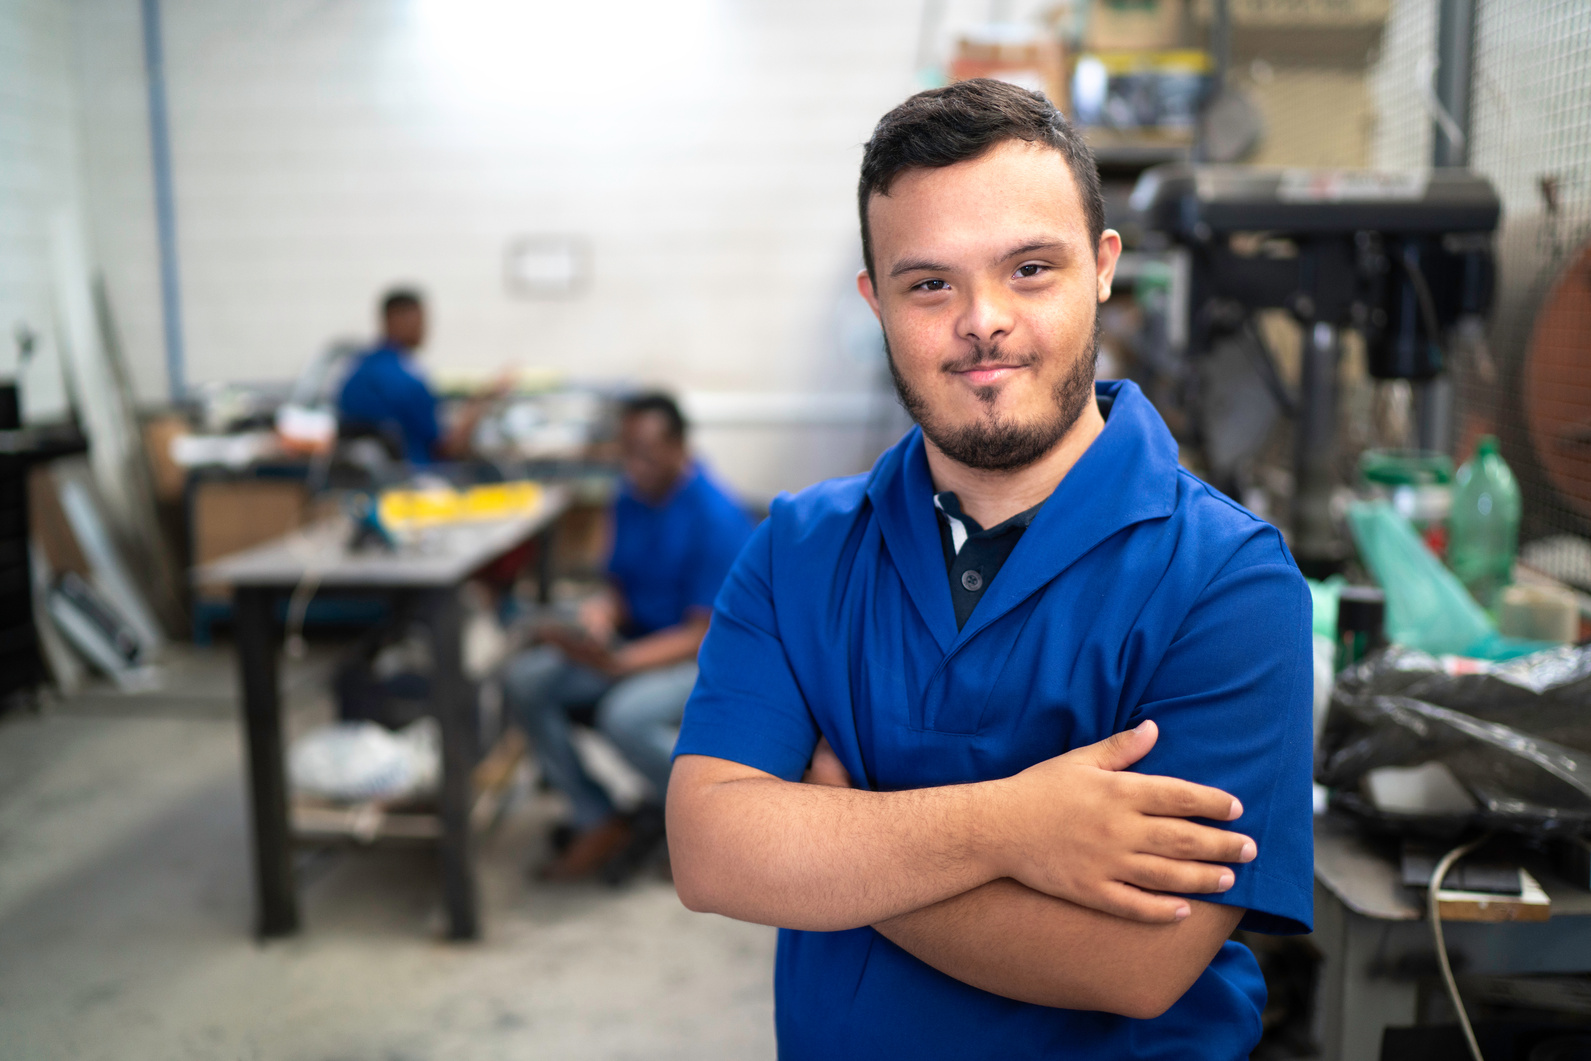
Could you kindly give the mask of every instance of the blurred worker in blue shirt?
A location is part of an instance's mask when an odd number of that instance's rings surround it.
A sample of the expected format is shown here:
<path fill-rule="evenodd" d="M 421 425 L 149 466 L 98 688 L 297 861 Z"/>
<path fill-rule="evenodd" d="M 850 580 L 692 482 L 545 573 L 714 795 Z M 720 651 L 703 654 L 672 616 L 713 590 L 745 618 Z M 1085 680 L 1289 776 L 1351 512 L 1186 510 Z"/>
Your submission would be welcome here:
<path fill-rule="evenodd" d="M 403 457 L 412 464 L 423 465 L 436 460 L 460 459 L 468 454 L 470 439 L 489 399 L 501 392 L 501 384 L 489 394 L 466 403 L 445 436 L 439 426 L 436 397 L 415 363 L 416 352 L 426 339 L 426 314 L 420 295 L 409 289 L 396 289 L 386 294 L 381 306 L 382 333 L 380 342 L 357 358 L 340 391 L 337 405 L 342 434 L 373 433 L 401 447 Z"/>
<path fill-rule="evenodd" d="M 606 592 L 582 605 L 577 625 L 543 629 L 544 645 L 521 656 L 510 665 L 504 685 L 508 703 L 533 740 L 544 775 L 571 800 L 572 817 L 562 853 L 541 873 L 545 879 L 572 880 L 620 862 L 631 868 L 662 841 L 662 805 L 676 732 L 697 674 L 696 659 L 718 590 L 752 528 L 740 504 L 710 477 L 688 451 L 686 422 L 672 398 L 655 392 L 630 399 L 623 408 L 619 437 L 624 480 L 613 513 L 613 537 Z M 655 788 L 657 800 L 632 816 L 618 815 L 606 791 L 585 771 L 570 739 L 571 714 L 582 715 L 594 709 L 595 725 Z"/>

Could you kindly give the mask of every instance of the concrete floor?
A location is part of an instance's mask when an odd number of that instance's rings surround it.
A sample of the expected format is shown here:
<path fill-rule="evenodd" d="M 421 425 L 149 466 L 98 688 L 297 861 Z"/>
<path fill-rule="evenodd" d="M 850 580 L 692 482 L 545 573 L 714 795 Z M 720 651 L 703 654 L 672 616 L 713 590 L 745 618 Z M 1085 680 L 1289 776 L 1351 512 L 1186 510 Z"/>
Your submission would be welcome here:
<path fill-rule="evenodd" d="M 167 690 L 131 697 L 89 692 L 39 714 L 0 719 L 0 1059 L 283 1059 L 287 1061 L 473 1061 L 479 1059 L 772 1058 L 772 930 L 685 911 L 667 884 L 650 880 L 626 887 L 533 885 L 524 876 L 559 805 L 550 795 L 523 801 L 479 847 L 479 875 L 486 933 L 480 944 L 441 943 L 436 859 L 423 847 L 355 850 L 318 864 L 302 895 L 303 935 L 263 946 L 253 943 L 244 793 L 229 650 L 180 654 L 168 668 Z M 289 672 L 286 684 L 296 726 L 324 716 L 323 672 L 313 660 Z"/>

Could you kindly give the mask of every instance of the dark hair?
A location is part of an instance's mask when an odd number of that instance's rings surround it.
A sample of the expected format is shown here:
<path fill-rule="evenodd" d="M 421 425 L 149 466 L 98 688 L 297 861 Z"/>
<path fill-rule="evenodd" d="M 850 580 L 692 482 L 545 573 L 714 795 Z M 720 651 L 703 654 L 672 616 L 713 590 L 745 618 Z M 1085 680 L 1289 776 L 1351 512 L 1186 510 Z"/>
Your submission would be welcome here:
<path fill-rule="evenodd" d="M 381 303 L 381 309 L 383 317 L 402 309 L 422 309 L 422 297 L 416 290 L 408 288 L 394 288 L 385 294 Z"/>
<path fill-rule="evenodd" d="M 888 195 L 893 182 L 910 169 L 943 167 L 976 158 L 1001 142 L 1016 139 L 1043 144 L 1061 153 L 1071 170 L 1081 198 L 1091 239 L 1096 246 L 1105 226 L 1103 193 L 1093 152 L 1063 115 L 1044 95 L 1001 81 L 978 78 L 916 93 L 881 118 L 864 150 L 858 194 L 863 256 L 870 276 L 874 269 L 868 217 L 869 202 L 874 194 Z"/>
<path fill-rule="evenodd" d="M 688 429 L 688 424 L 674 398 L 668 394 L 660 391 L 651 391 L 631 396 L 620 405 L 621 418 L 627 419 L 631 417 L 646 414 L 656 414 L 664 417 L 669 437 L 676 441 L 684 442 Z"/>

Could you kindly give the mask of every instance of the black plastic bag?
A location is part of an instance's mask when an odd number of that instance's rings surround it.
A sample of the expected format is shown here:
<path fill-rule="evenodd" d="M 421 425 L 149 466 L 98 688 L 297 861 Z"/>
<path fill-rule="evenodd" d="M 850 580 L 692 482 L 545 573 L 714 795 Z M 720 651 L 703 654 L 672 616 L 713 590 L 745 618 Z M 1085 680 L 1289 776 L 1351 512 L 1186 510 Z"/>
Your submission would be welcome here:
<path fill-rule="evenodd" d="M 1534 834 L 1591 832 L 1591 647 L 1568 646 L 1501 663 L 1433 656 L 1394 644 L 1338 675 L 1316 759 L 1316 780 L 1335 790 L 1334 801 L 1355 813 L 1386 819 L 1415 817 L 1380 812 L 1359 794 L 1360 783 L 1371 770 L 1386 766 L 1411 767 L 1432 761 L 1444 764 L 1479 803 L 1474 814 L 1424 822 L 1430 831 L 1449 832 L 1475 825 Z"/>

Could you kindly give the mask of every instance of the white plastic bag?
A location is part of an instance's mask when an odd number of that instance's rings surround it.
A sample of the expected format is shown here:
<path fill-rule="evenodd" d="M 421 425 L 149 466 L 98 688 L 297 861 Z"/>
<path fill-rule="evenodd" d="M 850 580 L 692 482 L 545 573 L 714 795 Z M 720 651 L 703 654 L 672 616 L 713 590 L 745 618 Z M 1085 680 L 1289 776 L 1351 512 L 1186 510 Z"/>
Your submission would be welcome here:
<path fill-rule="evenodd" d="M 312 730 L 294 743 L 289 755 L 289 777 L 294 788 L 306 794 L 342 802 L 404 799 L 435 791 L 439 779 L 441 763 L 440 732 L 436 720 L 426 716 L 395 733 L 369 721 L 333 724 Z"/>

